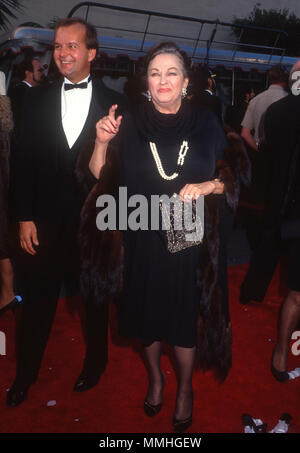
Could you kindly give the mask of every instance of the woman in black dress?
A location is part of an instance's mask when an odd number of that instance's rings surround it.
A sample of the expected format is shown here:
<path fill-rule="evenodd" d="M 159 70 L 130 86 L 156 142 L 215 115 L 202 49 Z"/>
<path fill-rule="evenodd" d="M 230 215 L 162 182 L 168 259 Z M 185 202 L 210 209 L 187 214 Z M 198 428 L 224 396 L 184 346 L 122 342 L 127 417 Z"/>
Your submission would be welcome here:
<path fill-rule="evenodd" d="M 223 131 L 214 114 L 209 111 L 198 109 L 184 99 L 189 80 L 189 59 L 174 43 L 161 43 L 149 51 L 145 59 L 145 74 L 148 88 L 149 102 L 145 102 L 136 107 L 135 112 L 114 118 L 117 106 L 112 106 L 108 115 L 97 122 L 97 137 L 89 168 L 97 179 L 102 168 L 98 183 L 113 180 L 107 173 L 113 160 L 118 159 L 117 187 L 127 187 L 128 198 L 135 194 L 143 195 L 149 202 L 151 196 L 178 193 L 182 201 L 190 201 L 202 195 L 211 199 L 216 206 L 223 199 L 224 183 L 217 177 L 216 162 L 222 159 L 226 141 Z M 220 338 L 230 335 L 229 313 L 225 302 L 222 311 L 214 289 L 217 283 L 226 287 L 226 261 L 219 245 L 220 237 L 218 230 L 221 224 L 211 212 L 206 238 L 207 246 L 195 246 L 170 254 L 162 237 L 163 231 L 141 230 L 133 231 L 129 229 L 123 232 L 122 240 L 125 252 L 124 261 L 124 289 L 120 327 L 122 335 L 142 339 L 149 376 L 149 385 L 144 404 L 144 410 L 148 416 L 156 415 L 161 408 L 164 380 L 160 365 L 161 343 L 163 339 L 174 347 L 178 368 L 178 387 L 173 424 L 175 432 L 184 432 L 192 422 L 193 391 L 192 380 L 196 349 L 199 339 L 197 332 L 199 325 L 199 301 L 202 296 L 202 313 L 210 313 L 210 306 L 216 303 L 210 327 L 203 321 L 201 330 L 203 348 L 210 353 L 215 347 L 208 346 L 203 332 L 216 330 L 212 335 L 220 345 Z M 214 264 L 203 267 L 200 263 L 205 260 L 205 251 L 224 263 L 223 270 L 216 274 Z M 227 360 L 225 373 L 227 375 L 230 359 L 219 346 L 219 362 Z M 184 163 L 177 172 L 179 149 L 184 149 Z M 102 256 L 106 253 L 99 241 L 97 246 Z M 205 361 L 207 366 L 217 365 L 211 358 Z M 214 232 L 216 240 L 211 239 Z"/>

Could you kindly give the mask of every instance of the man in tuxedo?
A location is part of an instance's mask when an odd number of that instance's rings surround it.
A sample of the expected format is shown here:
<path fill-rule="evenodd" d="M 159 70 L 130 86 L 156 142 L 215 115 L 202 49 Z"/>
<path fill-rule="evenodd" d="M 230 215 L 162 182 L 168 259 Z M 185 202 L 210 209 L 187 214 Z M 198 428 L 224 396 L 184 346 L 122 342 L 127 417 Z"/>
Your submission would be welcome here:
<path fill-rule="evenodd" d="M 220 98 L 214 94 L 216 89 L 215 74 L 212 74 L 209 68 L 205 65 L 206 66 L 199 66 L 195 72 L 194 83 L 194 94 L 192 100 L 195 103 L 214 112 L 221 124 L 223 124 L 222 113 L 222 104 Z"/>
<path fill-rule="evenodd" d="M 75 163 L 86 151 L 88 142 L 95 140 L 96 132 L 95 127 L 98 120 L 107 113 L 111 105 L 124 103 L 121 95 L 105 87 L 101 80 L 93 80 L 90 76 L 90 69 L 97 52 L 98 42 L 95 28 L 81 19 L 61 19 L 56 28 L 54 46 L 54 60 L 64 80 L 51 85 L 32 88 L 26 107 L 16 161 L 16 174 L 14 192 L 16 217 L 19 224 L 20 253 L 16 259 L 16 280 L 24 301 L 17 344 L 17 369 L 15 381 L 7 396 L 7 405 L 12 407 L 20 404 L 26 399 L 29 388 L 36 380 L 53 321 L 62 280 L 76 277 L 79 281 L 79 258 L 77 235 L 81 207 L 91 185 L 94 181 L 89 172 L 87 157 L 84 178 L 80 187 L 74 176 Z M 82 392 L 96 385 L 107 363 L 107 342 L 108 306 L 96 307 L 89 300 L 85 300 L 87 349 L 82 371 L 75 384 L 74 391 Z"/>
<path fill-rule="evenodd" d="M 20 127 L 23 108 L 24 106 L 24 100 L 30 89 L 31 88 L 40 84 L 44 77 L 44 68 L 42 68 L 39 59 L 34 57 L 30 59 L 26 59 L 19 65 L 18 69 L 19 81 L 11 86 L 8 92 L 8 96 L 10 97 L 11 101 L 13 114 L 14 118 L 15 130 L 18 131 Z"/>

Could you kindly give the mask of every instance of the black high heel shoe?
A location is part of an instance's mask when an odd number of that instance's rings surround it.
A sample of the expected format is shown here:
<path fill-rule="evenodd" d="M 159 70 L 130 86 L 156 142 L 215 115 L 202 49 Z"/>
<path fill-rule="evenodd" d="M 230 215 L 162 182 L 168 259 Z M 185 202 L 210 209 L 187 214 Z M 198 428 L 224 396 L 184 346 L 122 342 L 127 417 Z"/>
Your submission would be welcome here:
<path fill-rule="evenodd" d="M 158 414 L 160 411 L 162 407 L 162 403 L 156 404 L 158 405 L 153 405 L 146 400 L 144 402 L 144 410 L 145 414 L 149 417 L 152 417 Z M 163 374 L 163 384 L 162 391 L 163 391 L 165 383 L 165 378 Z"/>
<path fill-rule="evenodd" d="M 279 382 L 284 382 L 288 380 L 289 380 L 289 375 L 287 371 L 280 371 L 275 368 L 273 364 L 274 350 L 272 355 L 271 362 L 271 372 L 274 378 Z"/>
<path fill-rule="evenodd" d="M 144 402 L 144 411 L 148 417 L 152 417 L 158 414 L 160 411 L 162 407 L 162 403 L 157 404 L 159 405 L 154 405 L 150 404 L 146 399 Z"/>
<path fill-rule="evenodd" d="M 15 310 L 18 305 L 22 302 L 22 297 L 18 295 L 17 294 L 14 298 L 14 299 L 1 309 L 0 310 L 0 316 L 2 316 L 6 311 L 11 310 Z"/>
<path fill-rule="evenodd" d="M 274 378 L 279 382 L 284 382 L 288 380 L 289 380 L 289 375 L 287 371 L 280 371 L 276 369 L 273 365 L 273 363 L 271 363 L 271 372 Z"/>
<path fill-rule="evenodd" d="M 174 414 L 172 421 L 173 427 L 175 433 L 182 433 L 186 431 L 191 425 L 192 424 L 192 420 L 193 400 L 193 393 L 192 395 L 192 401 L 191 399 L 192 404 L 191 411 L 191 415 L 188 417 L 184 419 L 177 419 Z"/>
<path fill-rule="evenodd" d="M 173 425 L 173 428 L 175 433 L 182 433 L 184 432 L 191 426 L 192 422 L 192 414 L 191 416 L 187 418 L 182 420 L 177 420 L 174 416 L 172 421 Z"/>

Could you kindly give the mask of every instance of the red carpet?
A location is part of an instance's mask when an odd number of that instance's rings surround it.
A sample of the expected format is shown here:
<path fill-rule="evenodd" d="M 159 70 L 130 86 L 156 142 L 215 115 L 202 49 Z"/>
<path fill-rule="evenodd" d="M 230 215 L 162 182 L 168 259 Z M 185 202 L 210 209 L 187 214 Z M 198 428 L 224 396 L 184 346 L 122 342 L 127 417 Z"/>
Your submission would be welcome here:
<path fill-rule="evenodd" d="M 68 302 L 61 300 L 40 373 L 39 381 L 30 389 L 28 400 L 17 408 L 5 408 L 6 390 L 13 381 L 15 370 L 14 343 L 15 319 L 11 312 L 5 314 L 0 320 L 0 330 L 6 334 L 7 355 L 0 358 L 0 433 L 36 433 L 40 432 L 61 433 L 172 433 L 171 421 L 173 413 L 176 388 L 176 379 L 167 351 L 162 358 L 162 367 L 166 377 L 164 403 L 161 413 L 151 420 L 143 412 L 143 401 L 147 385 L 146 375 L 137 344 L 125 343 L 117 334 L 114 306 L 111 311 L 109 363 L 103 376 L 96 387 L 83 394 L 76 394 L 71 390 L 81 369 L 84 353 L 84 346 L 78 312 L 74 307 L 78 301 L 74 300 Z M 229 268 L 231 314 L 233 329 L 233 367 L 225 383 L 220 386 L 209 373 L 194 372 L 195 401 L 194 406 L 194 421 L 189 431 L 195 433 L 242 433 L 241 414 L 245 412 L 268 423 L 268 429 L 273 428 L 282 413 L 289 412 L 293 418 L 289 432 L 300 433 L 300 378 L 281 384 L 276 382 L 269 372 L 270 357 L 276 335 L 277 314 L 283 295 L 279 296 L 278 271 L 264 303 L 244 307 L 238 304 L 238 289 L 246 269 L 244 265 Z M 299 366 L 299 357 L 290 355 L 289 368 Z M 54 399 L 57 403 L 50 408 L 46 404 Z"/>

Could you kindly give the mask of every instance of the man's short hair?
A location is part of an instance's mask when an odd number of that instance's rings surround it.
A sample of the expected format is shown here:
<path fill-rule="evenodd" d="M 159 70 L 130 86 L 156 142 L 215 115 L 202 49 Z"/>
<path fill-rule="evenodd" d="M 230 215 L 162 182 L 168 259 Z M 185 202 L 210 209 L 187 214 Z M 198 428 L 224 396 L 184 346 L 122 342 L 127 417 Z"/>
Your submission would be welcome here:
<path fill-rule="evenodd" d="M 73 25 L 80 24 L 84 26 L 86 30 L 86 45 L 87 49 L 94 49 L 98 50 L 98 38 L 96 28 L 92 25 L 81 18 L 71 17 L 73 18 L 67 18 L 59 19 L 57 23 L 56 22 L 55 33 L 56 33 L 59 28 L 64 27 L 72 26 Z"/>
<path fill-rule="evenodd" d="M 272 84 L 287 83 L 288 79 L 288 73 L 285 68 L 281 65 L 275 65 L 267 71 L 267 76 L 269 84 L 270 85 Z"/>
<path fill-rule="evenodd" d="M 210 85 L 209 84 L 209 79 L 215 80 L 214 79 L 214 78 L 217 74 L 213 74 L 207 65 L 199 64 L 195 71 L 195 82 L 197 90 L 201 90 L 202 91 L 208 89 Z"/>
<path fill-rule="evenodd" d="M 33 63 L 34 60 L 38 60 L 38 58 L 34 57 L 29 58 L 27 57 L 18 65 L 17 69 L 16 73 L 17 72 L 18 77 L 21 81 L 25 79 L 26 77 L 26 71 L 32 72 L 33 73 L 34 72 Z"/>

